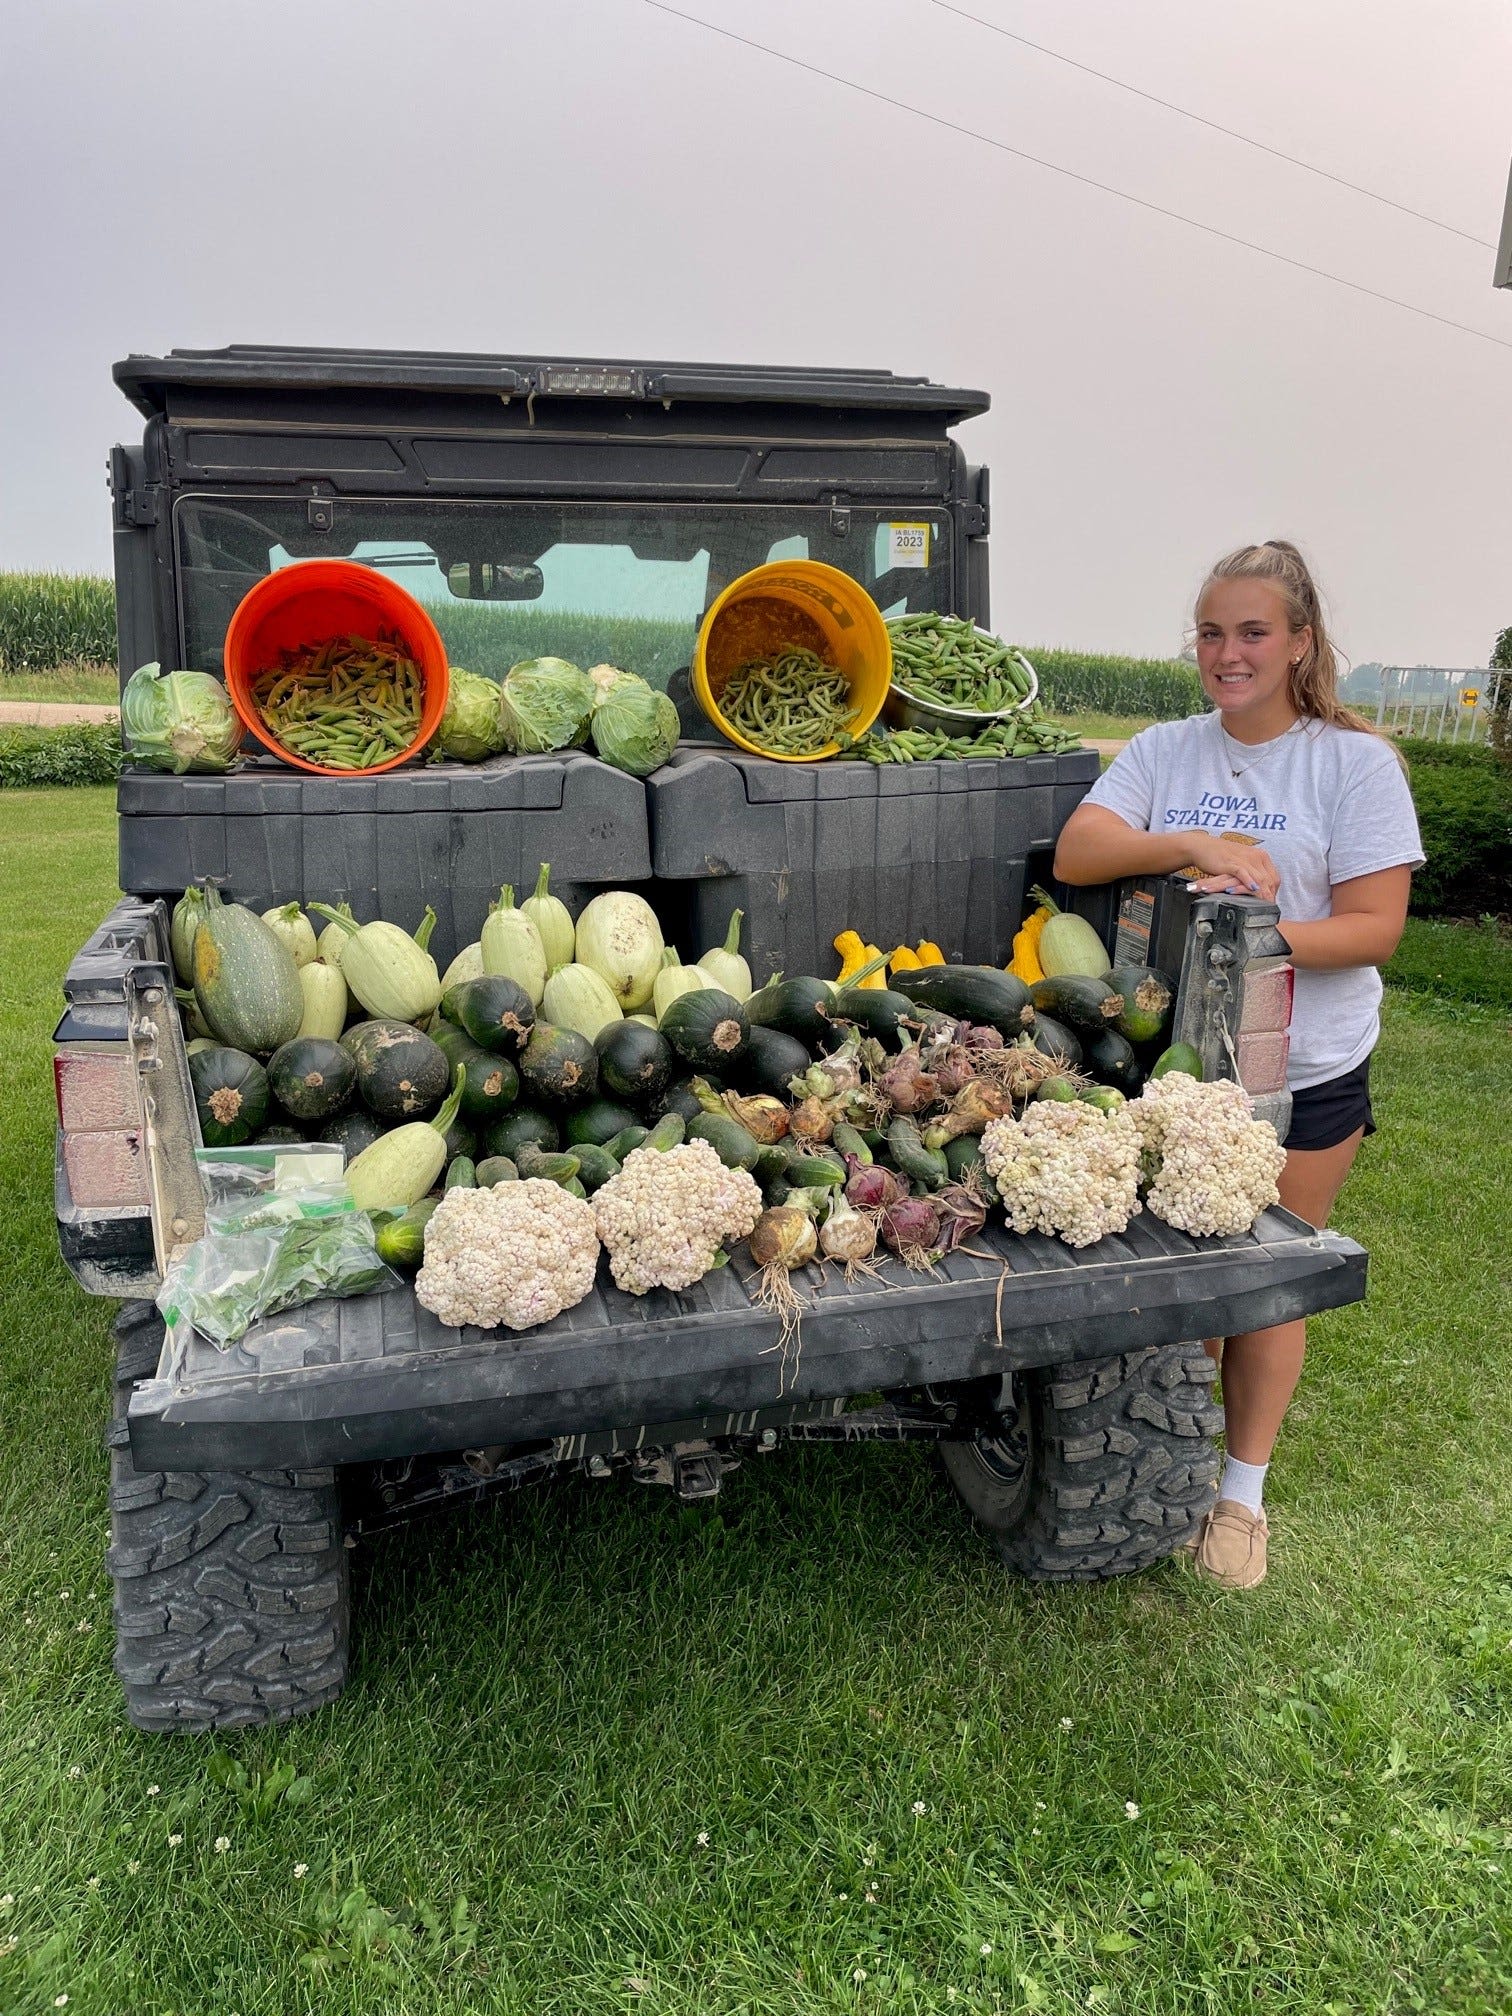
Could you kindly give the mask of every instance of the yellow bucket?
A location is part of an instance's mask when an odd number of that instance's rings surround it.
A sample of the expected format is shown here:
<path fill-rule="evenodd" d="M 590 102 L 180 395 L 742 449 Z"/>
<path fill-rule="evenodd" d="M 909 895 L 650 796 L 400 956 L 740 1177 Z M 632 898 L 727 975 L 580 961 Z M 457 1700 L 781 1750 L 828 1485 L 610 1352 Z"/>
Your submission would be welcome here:
<path fill-rule="evenodd" d="M 816 761 L 839 753 L 840 744 L 833 741 L 810 756 L 780 754 L 762 749 L 727 721 L 718 700 L 734 670 L 751 659 L 783 648 L 802 647 L 814 650 L 847 680 L 855 710 L 851 732 L 859 736 L 877 720 L 889 690 L 892 673 L 892 639 L 875 601 L 861 585 L 840 570 L 818 561 L 794 560 L 767 563 L 740 576 L 721 593 L 707 613 L 695 644 L 690 671 L 691 686 L 704 713 L 722 734 L 747 752 L 786 762 Z"/>

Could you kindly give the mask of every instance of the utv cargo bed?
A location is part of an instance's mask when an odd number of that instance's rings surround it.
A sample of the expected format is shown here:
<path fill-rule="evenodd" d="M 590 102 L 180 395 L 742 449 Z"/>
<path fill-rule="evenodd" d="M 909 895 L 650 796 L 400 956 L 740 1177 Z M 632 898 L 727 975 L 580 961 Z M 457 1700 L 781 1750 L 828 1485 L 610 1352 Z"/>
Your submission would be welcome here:
<path fill-rule="evenodd" d="M 966 1251 L 947 1256 L 935 1278 L 882 1262 L 882 1280 L 847 1284 L 834 1268 L 818 1286 L 800 1276 L 801 1336 L 782 1347 L 777 1319 L 752 1301 L 752 1267 L 744 1251 L 689 1292 L 632 1297 L 615 1289 L 603 1268 L 593 1295 L 552 1323 L 524 1334 L 444 1328 L 409 1291 L 310 1305 L 287 1318 L 264 1321 L 226 1354 L 196 1335 L 182 1351 L 167 1343 L 157 1376 L 136 1386 L 127 1414 L 132 1454 L 139 1469 L 313 1468 L 493 1444 L 518 1444 L 645 1424 L 728 1413 L 731 1434 L 745 1425 L 734 1417 L 780 1405 L 957 1381 L 1271 1325 L 1363 1298 L 1367 1255 L 1349 1239 L 1313 1229 L 1278 1207 L 1242 1237 L 1195 1240 L 1144 1214 L 1123 1235 L 1075 1252 L 1057 1240 L 987 1226 Z"/>

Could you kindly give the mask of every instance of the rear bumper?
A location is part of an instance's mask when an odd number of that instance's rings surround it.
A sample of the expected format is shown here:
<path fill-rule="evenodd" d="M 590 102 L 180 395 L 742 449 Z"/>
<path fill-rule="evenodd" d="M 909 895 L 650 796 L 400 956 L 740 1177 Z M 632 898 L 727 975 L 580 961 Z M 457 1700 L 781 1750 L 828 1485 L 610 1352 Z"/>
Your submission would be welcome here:
<path fill-rule="evenodd" d="M 776 1319 L 752 1304 L 744 1255 L 683 1295 L 624 1296 L 607 1283 L 555 1323 L 521 1335 L 443 1328 L 406 1291 L 315 1305 L 260 1325 L 225 1355 L 196 1337 L 183 1350 L 168 1346 L 157 1377 L 136 1387 L 127 1418 L 136 1463 L 154 1469 L 317 1467 L 616 1429 L 682 1418 L 736 1417 L 786 1403 L 967 1379 L 1274 1324 L 1364 1298 L 1367 1258 L 1357 1245 L 1274 1210 L 1244 1239 L 1194 1241 L 1147 1217 L 1078 1255 L 1056 1241 L 987 1228 L 973 1243 L 994 1259 L 952 1254 L 935 1277 L 909 1275 L 889 1259 L 881 1282 L 798 1284 L 805 1308 L 799 1338 L 781 1350 Z"/>

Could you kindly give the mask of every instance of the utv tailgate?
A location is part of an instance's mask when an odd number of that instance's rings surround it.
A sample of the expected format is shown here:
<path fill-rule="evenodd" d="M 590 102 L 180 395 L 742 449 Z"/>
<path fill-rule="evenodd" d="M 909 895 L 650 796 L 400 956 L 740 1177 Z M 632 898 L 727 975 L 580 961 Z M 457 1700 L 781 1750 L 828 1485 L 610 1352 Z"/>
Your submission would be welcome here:
<path fill-rule="evenodd" d="M 931 1274 L 909 1274 L 889 1258 L 879 1280 L 797 1282 L 804 1313 L 799 1337 L 782 1346 L 777 1319 L 752 1301 L 753 1271 L 744 1253 L 686 1293 L 630 1297 L 606 1283 L 555 1322 L 523 1334 L 446 1329 L 408 1291 L 315 1304 L 259 1325 L 226 1354 L 195 1335 L 182 1350 L 166 1344 L 158 1376 L 137 1386 L 129 1406 L 130 1444 L 138 1467 L 158 1469 L 317 1467 L 723 1415 L 732 1417 L 779 1404 L 954 1381 L 1257 1328 L 1364 1299 L 1367 1256 L 1357 1244 L 1273 1209 L 1245 1237 L 1195 1240 L 1143 1215 L 1123 1234 L 1076 1253 L 1057 1240 L 989 1227 Z"/>

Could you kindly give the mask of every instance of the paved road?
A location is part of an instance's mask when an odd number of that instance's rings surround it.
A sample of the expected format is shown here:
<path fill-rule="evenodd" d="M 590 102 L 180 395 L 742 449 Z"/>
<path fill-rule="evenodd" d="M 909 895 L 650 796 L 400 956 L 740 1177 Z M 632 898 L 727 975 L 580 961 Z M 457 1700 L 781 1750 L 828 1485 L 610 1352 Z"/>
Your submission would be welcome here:
<path fill-rule="evenodd" d="M 98 723 L 117 719 L 119 711 L 117 707 L 79 703 L 52 703 L 28 701 L 0 701 L 0 725 L 59 726 L 81 723 Z"/>

